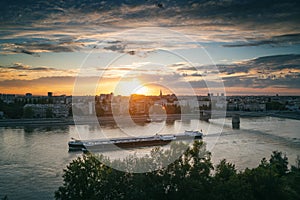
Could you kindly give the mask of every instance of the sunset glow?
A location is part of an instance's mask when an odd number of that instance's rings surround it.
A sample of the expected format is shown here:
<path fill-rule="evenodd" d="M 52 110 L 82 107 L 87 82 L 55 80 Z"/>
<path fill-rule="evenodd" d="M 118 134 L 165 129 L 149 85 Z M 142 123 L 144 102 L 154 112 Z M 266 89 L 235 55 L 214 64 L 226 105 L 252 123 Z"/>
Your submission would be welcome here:
<path fill-rule="evenodd" d="M 290 3 L 277 2 L 267 8 L 249 1 L 244 1 L 240 3 L 233 1 L 222 1 L 218 3 L 187 3 L 180 1 L 166 2 L 163 9 L 150 2 L 133 1 L 132 4 L 126 4 L 116 5 L 112 2 L 95 2 L 95 7 L 79 2 L 75 6 L 68 3 L 49 4 L 41 9 L 32 2 L 19 7 L 13 12 L 9 12 L 12 7 L 3 5 L 2 20 L 3 31 L 0 37 L 0 93 L 24 94 L 30 92 L 36 95 L 45 95 L 49 90 L 58 95 L 62 94 L 71 95 L 89 95 L 113 92 L 117 94 L 128 95 L 133 93 L 144 94 L 156 94 L 158 88 L 144 87 L 147 83 L 152 82 L 163 85 L 168 83 L 168 90 L 176 89 L 182 94 L 190 94 L 192 89 L 200 95 L 205 95 L 208 90 L 218 90 L 219 86 L 208 88 L 207 85 L 216 86 L 212 77 L 219 77 L 226 90 L 228 95 L 239 94 L 242 88 L 247 88 L 244 94 L 259 94 L 274 95 L 278 93 L 288 95 L 300 95 L 299 81 L 300 47 L 299 41 L 300 31 L 299 21 L 292 10 L 298 7 Z M 79 76 L 85 79 L 84 84 L 73 94 L 75 81 Z M 246 9 L 251 13 L 251 17 L 246 17 L 235 8 L 241 7 Z M 276 14 L 277 21 L 269 17 L 274 14 L 273 7 L 280 8 Z M 101 77 L 101 83 L 97 87 L 97 81 Z M 63 11 L 64 15 L 54 10 Z M 206 77 L 206 84 L 201 78 Z M 184 86 L 187 82 L 191 88 Z M 174 12 L 179 15 L 174 18 Z M 17 17 L 12 13 L 18 13 Z"/>
<path fill-rule="evenodd" d="M 129 96 L 132 94 L 142 94 L 147 95 L 148 90 L 147 87 L 144 87 L 142 82 L 139 80 L 135 78 L 131 80 L 125 80 L 127 81 L 120 80 L 122 81 L 118 82 L 115 88 L 116 88 L 114 92 L 116 94 L 120 94 L 125 96 Z"/>

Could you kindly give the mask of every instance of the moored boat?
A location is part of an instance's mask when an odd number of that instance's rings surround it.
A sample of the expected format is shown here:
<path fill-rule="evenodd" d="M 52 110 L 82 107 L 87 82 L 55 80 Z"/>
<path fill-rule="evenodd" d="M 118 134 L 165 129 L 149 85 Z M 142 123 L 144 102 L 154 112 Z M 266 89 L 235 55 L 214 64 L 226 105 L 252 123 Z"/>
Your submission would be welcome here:
<path fill-rule="evenodd" d="M 202 139 L 203 134 L 199 131 L 185 131 L 184 133 L 175 135 L 159 135 L 140 137 L 113 138 L 109 139 L 91 140 L 80 140 L 72 138 L 72 140 L 68 143 L 70 152 L 71 151 L 92 150 L 105 150 L 123 148 L 134 148 L 154 146 L 160 146 L 165 145 L 175 140 L 196 139 Z"/>
<path fill-rule="evenodd" d="M 202 129 L 200 133 L 200 131 L 189 131 L 187 130 L 183 133 L 188 136 L 193 137 L 196 139 L 202 139 L 203 136 Z"/>
<path fill-rule="evenodd" d="M 73 138 L 70 139 L 72 140 L 68 142 L 69 150 L 70 151 L 79 151 L 85 148 L 85 142 L 81 140 Z"/>

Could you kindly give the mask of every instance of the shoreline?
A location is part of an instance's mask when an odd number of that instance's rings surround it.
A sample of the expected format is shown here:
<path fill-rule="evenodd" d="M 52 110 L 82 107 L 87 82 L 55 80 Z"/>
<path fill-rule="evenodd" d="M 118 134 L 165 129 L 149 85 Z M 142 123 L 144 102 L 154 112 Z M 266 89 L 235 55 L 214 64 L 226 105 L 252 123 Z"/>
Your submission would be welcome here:
<path fill-rule="evenodd" d="M 272 111 L 258 112 L 254 112 L 236 111 L 229 111 L 226 113 L 226 117 L 231 117 L 235 114 L 239 114 L 241 118 L 259 117 L 274 117 L 288 119 L 300 120 L 300 112 L 282 111 Z"/>
<path fill-rule="evenodd" d="M 0 122 L 0 127 L 4 127 L 19 126 L 45 126 L 50 125 L 48 126 L 57 125 L 74 125 L 74 122 L 72 118 L 43 118 L 37 119 L 33 118 L 35 119 L 1 119 Z"/>
<path fill-rule="evenodd" d="M 0 119 L 0 127 L 24 126 L 43 126 L 66 125 L 76 125 L 72 116 L 68 118 L 43 118 L 21 119 Z M 274 117 L 288 119 L 300 120 L 300 112 L 280 111 L 258 112 L 231 111 L 226 112 L 226 117 L 231 117 L 236 114 L 239 114 L 241 118 L 260 117 Z M 89 117 L 83 119 L 81 118 L 78 122 L 76 119 L 76 124 L 84 125 L 100 123 L 115 123 L 114 117 L 110 116 L 104 117 L 98 117 L 98 121 L 91 121 Z M 174 115 L 169 115 L 166 120 L 171 121 L 179 120 L 183 118 L 189 119 L 193 119 L 197 118 L 195 115 L 183 116 L 176 114 Z M 143 116 L 135 116 L 132 120 L 138 123 L 147 123 L 147 117 Z"/>

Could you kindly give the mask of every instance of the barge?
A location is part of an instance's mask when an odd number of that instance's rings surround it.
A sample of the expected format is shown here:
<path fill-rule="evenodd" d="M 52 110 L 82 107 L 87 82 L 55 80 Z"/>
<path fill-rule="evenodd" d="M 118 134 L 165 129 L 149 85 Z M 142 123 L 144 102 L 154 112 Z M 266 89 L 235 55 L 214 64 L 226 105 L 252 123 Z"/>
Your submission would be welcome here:
<path fill-rule="evenodd" d="M 148 147 L 153 146 L 162 146 L 168 144 L 173 141 L 178 140 L 198 139 L 202 139 L 203 134 L 199 131 L 185 131 L 184 133 L 175 135 L 159 135 L 140 137 L 136 137 L 114 138 L 109 139 L 89 140 L 80 140 L 72 138 L 72 140 L 68 142 L 69 151 L 80 151 L 95 150 L 99 151 L 110 150 L 121 148 L 123 149 L 130 148 Z"/>

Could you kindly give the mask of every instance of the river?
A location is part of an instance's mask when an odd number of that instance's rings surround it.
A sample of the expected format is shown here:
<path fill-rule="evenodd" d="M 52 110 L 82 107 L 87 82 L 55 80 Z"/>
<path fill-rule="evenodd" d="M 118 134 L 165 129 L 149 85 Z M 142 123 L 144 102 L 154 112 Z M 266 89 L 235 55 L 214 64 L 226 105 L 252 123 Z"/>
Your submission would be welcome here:
<path fill-rule="evenodd" d="M 73 125 L 68 125 L 64 126 L 38 127 L 0 127 L 0 199 L 7 195 L 9 200 L 20 199 L 53 199 L 55 190 L 62 184 L 62 180 L 63 170 L 69 162 L 78 156 L 80 156 L 80 152 L 68 152 L 68 148 L 67 144 L 71 137 L 80 138 L 97 138 L 101 131 L 113 136 L 119 136 L 119 130 L 116 126 L 110 125 L 105 125 L 100 132 L 98 126 L 84 125 L 77 126 Z M 150 128 L 148 123 L 137 127 L 127 127 L 127 131 L 134 133 L 152 134 L 153 130 L 172 134 L 179 126 L 181 130 L 194 128 L 194 124 L 198 124 L 206 135 L 203 140 L 207 143 L 207 149 L 212 152 L 212 160 L 215 165 L 224 158 L 235 164 L 238 170 L 256 167 L 263 157 L 269 158 L 272 152 L 276 150 L 281 151 L 288 156 L 290 164 L 294 164 L 297 157 L 300 153 L 300 120 L 285 119 L 272 117 L 254 117 L 252 118 L 241 118 L 241 129 L 237 130 L 232 130 L 230 119 L 226 119 L 224 127 L 222 128 L 223 120 L 213 120 L 209 123 L 195 120 L 187 121 L 176 121 L 172 123 L 165 124 L 161 122 L 153 122 Z"/>

